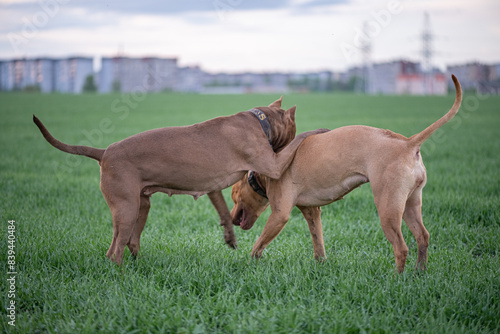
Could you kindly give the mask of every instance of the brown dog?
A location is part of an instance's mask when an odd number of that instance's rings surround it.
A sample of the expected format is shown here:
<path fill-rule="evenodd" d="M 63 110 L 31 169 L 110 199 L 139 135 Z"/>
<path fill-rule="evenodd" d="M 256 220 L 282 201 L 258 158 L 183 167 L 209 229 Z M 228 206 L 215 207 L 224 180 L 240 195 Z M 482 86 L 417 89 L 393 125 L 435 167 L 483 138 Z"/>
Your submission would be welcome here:
<path fill-rule="evenodd" d="M 422 198 L 422 189 L 426 182 L 426 171 L 420 155 L 420 146 L 431 134 L 448 121 L 458 112 L 462 97 L 461 87 L 457 79 L 452 75 L 456 90 L 456 98 L 453 106 L 447 114 L 420 133 L 408 138 L 390 131 L 366 126 L 345 126 L 326 133 L 312 136 L 303 141 L 289 167 L 279 180 L 272 180 L 258 173 L 249 172 L 249 178 L 245 177 L 233 186 L 232 197 L 235 204 L 231 213 L 233 223 L 249 230 L 270 202 L 272 212 L 261 235 L 252 249 L 252 256 L 257 258 L 262 256 L 262 252 L 284 227 L 294 206 L 300 209 L 308 223 L 313 242 L 315 258 L 319 260 L 326 258 L 322 231 L 320 207 L 338 200 L 363 183 L 370 182 L 381 223 L 385 235 L 393 247 L 397 269 L 401 273 L 405 266 L 408 250 L 401 232 L 401 223 L 403 218 L 416 239 L 418 246 L 417 268 L 425 269 L 427 261 L 427 251 L 429 235 L 423 224 L 421 212 Z"/>
<path fill-rule="evenodd" d="M 234 248 L 236 244 L 231 217 L 221 191 L 238 181 L 249 170 L 255 170 L 262 174 L 275 179 L 279 178 L 291 161 L 299 144 L 314 131 L 295 137 L 295 107 L 285 111 L 281 109 L 282 97 L 267 107 L 263 107 L 225 117 L 220 117 L 201 123 L 189 126 L 164 128 L 147 131 L 127 138 L 111 145 L 106 149 L 99 149 L 86 146 L 74 146 L 65 144 L 55 139 L 34 115 L 33 118 L 46 140 L 53 146 L 65 152 L 89 157 L 98 161 L 101 167 L 101 190 L 112 214 L 113 224 L 113 239 L 106 256 L 120 265 L 123 258 L 124 249 L 127 245 L 134 256 L 138 254 L 140 247 L 140 236 L 145 225 L 150 206 L 150 196 L 157 192 L 192 195 L 195 199 L 207 193 L 221 219 L 226 243 Z M 268 128 L 266 134 L 259 121 L 265 121 Z M 290 144 L 278 154 L 273 151 L 283 148 L 286 144 Z"/>

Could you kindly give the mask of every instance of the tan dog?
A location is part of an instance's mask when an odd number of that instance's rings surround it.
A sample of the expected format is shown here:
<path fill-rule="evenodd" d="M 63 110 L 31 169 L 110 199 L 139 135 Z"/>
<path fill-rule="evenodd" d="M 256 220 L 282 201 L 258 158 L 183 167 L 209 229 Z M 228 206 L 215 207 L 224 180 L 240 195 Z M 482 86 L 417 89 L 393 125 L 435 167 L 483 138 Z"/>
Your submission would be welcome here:
<path fill-rule="evenodd" d="M 140 247 L 140 236 L 145 225 L 150 206 L 150 196 L 157 192 L 192 195 L 195 199 L 207 193 L 220 216 L 226 243 L 234 248 L 236 244 L 230 213 L 220 190 L 229 187 L 240 179 L 249 170 L 254 170 L 271 178 L 277 179 L 289 165 L 297 148 L 304 138 L 315 131 L 295 137 L 295 106 L 287 111 L 281 110 L 281 98 L 267 107 L 263 107 L 225 117 L 220 117 L 201 123 L 189 126 L 164 128 L 147 131 L 127 138 L 111 145 L 106 149 L 99 149 L 86 146 L 74 146 L 65 144 L 55 139 L 34 115 L 33 118 L 46 140 L 55 147 L 65 152 L 89 157 L 99 161 L 101 168 L 101 190 L 112 214 L 113 222 L 113 239 L 106 256 L 119 264 L 122 262 L 124 249 L 127 245 L 134 256 L 138 254 Z M 258 119 L 265 121 L 269 129 L 267 137 Z M 273 151 L 283 148 L 286 144 L 290 144 L 278 154 Z"/>
<path fill-rule="evenodd" d="M 345 126 L 326 133 L 312 136 L 303 141 L 289 167 L 279 180 L 272 180 L 262 175 L 251 173 L 233 186 L 232 197 L 235 204 L 231 213 L 233 223 L 249 230 L 270 202 L 272 212 L 261 235 L 252 249 L 252 256 L 257 258 L 262 256 L 263 251 L 284 227 L 294 206 L 300 209 L 308 223 L 313 242 L 315 258 L 319 260 L 326 258 L 322 231 L 320 207 L 338 200 L 363 183 L 370 182 L 381 223 L 385 235 L 393 247 L 397 271 L 402 272 L 405 266 L 408 250 L 401 232 L 401 223 L 403 218 L 416 239 L 418 246 L 417 268 L 425 269 L 427 261 L 427 251 L 429 235 L 423 224 L 421 212 L 422 198 L 422 189 L 426 182 L 426 171 L 420 155 L 420 146 L 435 131 L 447 122 L 458 112 L 462 97 L 461 87 L 457 79 L 452 75 L 456 90 L 455 104 L 447 114 L 420 133 L 408 138 L 390 131 L 366 126 Z"/>

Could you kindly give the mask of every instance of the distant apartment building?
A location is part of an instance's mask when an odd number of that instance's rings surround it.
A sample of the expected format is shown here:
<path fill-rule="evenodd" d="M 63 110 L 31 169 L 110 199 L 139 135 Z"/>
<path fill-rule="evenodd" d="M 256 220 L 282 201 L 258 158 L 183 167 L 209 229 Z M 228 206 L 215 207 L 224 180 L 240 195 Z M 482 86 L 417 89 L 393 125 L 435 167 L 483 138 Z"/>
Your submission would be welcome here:
<path fill-rule="evenodd" d="M 60 59 L 56 61 L 54 65 L 55 87 L 54 91 L 62 93 L 72 93 L 77 94 L 83 92 L 83 86 L 88 75 L 93 75 L 93 58 L 75 57 L 74 58 Z"/>
<path fill-rule="evenodd" d="M 36 82 L 34 85 L 38 85 L 41 92 L 46 93 L 55 91 L 55 82 L 54 78 L 55 62 L 53 59 L 47 58 L 41 58 L 33 60 L 35 73 L 34 74 L 34 78 Z"/>
<path fill-rule="evenodd" d="M 421 74 L 403 74 L 398 76 L 396 80 L 396 88 L 397 94 L 416 95 L 445 95 L 448 93 L 448 89 L 447 82 L 448 78 L 442 73 L 433 73 L 425 74 L 419 73 Z"/>
<path fill-rule="evenodd" d="M 469 63 L 457 65 L 452 65 L 447 67 L 447 72 L 456 76 L 460 81 L 463 90 L 476 90 L 480 81 L 489 81 L 490 73 L 490 66 L 485 64 L 475 62 L 473 63 Z"/>
<path fill-rule="evenodd" d="M 399 60 L 397 61 L 375 64 L 372 66 L 370 77 L 371 81 L 369 93 L 380 94 L 398 94 L 398 87 L 397 83 L 398 77 L 405 75 L 414 75 L 420 72 L 420 64 L 408 61 Z"/>
<path fill-rule="evenodd" d="M 82 93 L 86 77 L 93 74 L 93 58 L 74 57 L 63 59 L 43 58 L 25 59 L 27 58 L 2 61 L 0 63 L 0 90 L 5 91 L 39 90 L 44 93 L 56 92 L 67 93 Z"/>
<path fill-rule="evenodd" d="M 471 90 L 481 94 L 500 94 L 500 64 L 489 65 L 476 62 L 463 64 L 448 66 L 446 71 L 449 73 L 455 74 L 460 81 L 463 90 Z"/>
<path fill-rule="evenodd" d="M 289 91 L 289 74 L 273 72 L 274 73 L 258 73 L 247 72 L 231 74 L 225 73 L 205 74 L 203 93 L 228 94 L 255 93 L 285 93 Z"/>
<path fill-rule="evenodd" d="M 184 92 L 188 92 L 199 93 L 203 91 L 203 85 L 205 74 L 199 66 L 193 66 L 189 67 L 183 67 L 178 69 L 177 83 L 174 91 Z"/>
<path fill-rule="evenodd" d="M 49 92 L 52 79 L 52 63 L 50 60 L 42 59 L 16 59 L 14 60 L 2 61 L 0 65 L 0 74 L 1 78 L 0 85 L 1 90 L 8 91 L 19 91 L 24 89 L 27 87 L 48 87 Z"/>
<path fill-rule="evenodd" d="M 12 71 L 12 67 L 11 61 L 2 61 L 4 60 L 0 61 L 0 91 L 9 91 L 13 90 L 13 76 L 8 74 Z"/>
<path fill-rule="evenodd" d="M 115 57 L 109 58 L 102 58 L 98 81 L 98 91 L 101 93 L 107 93 L 115 91 L 128 92 L 152 92 L 171 91 L 176 90 L 177 86 L 179 68 L 177 67 L 177 58 L 165 58 L 147 57 L 143 58 Z"/>
<path fill-rule="evenodd" d="M 288 74 L 278 73 L 244 73 L 241 77 L 242 85 L 246 87 L 248 93 L 284 93 L 288 92 Z"/>
<path fill-rule="evenodd" d="M 483 94 L 489 94 L 500 95 L 500 64 L 495 64 L 490 66 L 490 70 L 489 77 L 488 81 L 480 81 L 478 89 L 478 93 Z"/>
<path fill-rule="evenodd" d="M 489 81 L 500 81 L 500 63 L 496 64 L 494 64 L 490 66 L 490 70 Z"/>
<path fill-rule="evenodd" d="M 297 73 L 291 73 L 287 75 L 287 81 L 289 88 L 295 91 L 311 91 L 320 92 L 329 91 L 333 90 L 334 73 L 329 71 L 317 71 L 319 72 Z"/>
<path fill-rule="evenodd" d="M 7 83 L 6 80 L 6 76 L 5 76 L 2 74 L 6 72 L 6 62 L 0 60 L 0 91 L 7 90 L 3 88 L 6 87 Z"/>
<path fill-rule="evenodd" d="M 419 63 L 402 60 L 399 60 L 390 62 L 374 64 L 369 71 L 369 78 L 370 82 L 368 86 L 368 93 L 375 94 L 390 94 L 427 95 L 443 95 L 447 94 L 447 81 L 445 76 L 441 73 L 434 71 L 431 73 L 423 73 Z"/>

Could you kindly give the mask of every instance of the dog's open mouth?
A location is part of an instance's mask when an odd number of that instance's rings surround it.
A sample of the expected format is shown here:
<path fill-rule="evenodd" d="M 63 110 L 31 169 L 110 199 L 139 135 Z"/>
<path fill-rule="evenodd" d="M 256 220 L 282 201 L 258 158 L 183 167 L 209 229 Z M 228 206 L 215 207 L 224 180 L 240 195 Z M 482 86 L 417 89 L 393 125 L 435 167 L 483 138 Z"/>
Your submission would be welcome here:
<path fill-rule="evenodd" d="M 239 225 L 241 229 L 245 230 L 249 230 L 253 225 L 248 216 L 246 210 L 242 209 L 240 210 L 239 210 L 236 216 L 233 221 L 234 226 L 235 225 Z"/>

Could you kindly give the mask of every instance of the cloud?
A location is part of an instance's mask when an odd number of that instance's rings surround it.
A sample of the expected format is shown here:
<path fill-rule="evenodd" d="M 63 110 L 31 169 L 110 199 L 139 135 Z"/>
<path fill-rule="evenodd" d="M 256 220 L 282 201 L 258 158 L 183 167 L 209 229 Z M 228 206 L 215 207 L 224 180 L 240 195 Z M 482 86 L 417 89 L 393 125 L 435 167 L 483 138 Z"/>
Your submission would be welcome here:
<path fill-rule="evenodd" d="M 337 70 L 359 64 L 362 58 L 359 51 L 347 58 L 340 47 L 345 44 L 355 45 L 357 32 L 361 30 L 365 21 L 378 22 L 374 14 L 387 9 L 390 0 L 343 0 L 337 1 L 315 0 L 231 0 L 165 1 L 145 0 L 140 2 L 99 0 L 8 0 L 0 0 L 0 58 L 28 56 L 64 56 L 76 54 L 110 56 L 119 51 L 131 56 L 153 55 L 163 57 L 178 57 L 181 65 L 200 65 L 207 71 L 239 71 L 243 70 L 262 71 L 314 70 L 328 68 Z M 380 32 L 372 40 L 372 57 L 375 62 L 406 58 L 419 61 L 420 36 L 423 25 L 423 13 L 428 10 L 436 38 L 434 63 L 442 67 L 446 63 L 458 63 L 467 60 L 497 61 L 500 48 L 497 42 L 500 32 L 496 14 L 500 6 L 488 0 L 476 0 L 473 4 L 466 0 L 421 0 L 412 2 L 402 1 L 402 13 L 391 16 L 390 24 L 380 23 Z M 26 21 L 37 25 L 35 34 L 26 28 Z M 17 45 L 8 38 L 8 34 L 20 36 Z M 48 15 L 46 9 L 51 3 L 59 6 L 51 7 L 56 13 Z M 43 22 L 43 15 L 49 16 L 47 22 Z"/>
<path fill-rule="evenodd" d="M 150 0 L 132 1 L 110 0 L 42 0 L 38 1 L 22 0 L 10 0 L 2 3 L 0 6 L 3 10 L 11 10 L 27 12 L 32 11 L 36 7 L 57 3 L 61 6 L 83 9 L 92 12 L 109 12 L 135 14 L 169 15 L 196 12 L 235 10 L 241 11 L 250 10 L 270 10 L 286 8 L 307 8 L 329 6 L 342 3 L 347 3 L 348 0 L 278 0 L 271 1 L 263 0 L 184 0 L 180 1 L 168 0 L 164 1 L 160 0 Z"/>
<path fill-rule="evenodd" d="M 181 18 L 192 24 L 199 25 L 218 23 L 227 19 L 228 14 L 239 12 L 269 12 L 285 10 L 295 15 L 308 13 L 312 10 L 335 6 L 352 0 L 278 0 L 274 1 L 256 0 L 187 0 L 177 1 L 169 0 L 165 1 L 157 0 L 126 1 L 110 0 L 0 0 L 0 33 L 21 32 L 31 22 L 38 28 L 48 30 L 55 29 L 92 28 L 117 24 L 120 17 L 148 16 L 171 17 Z"/>

